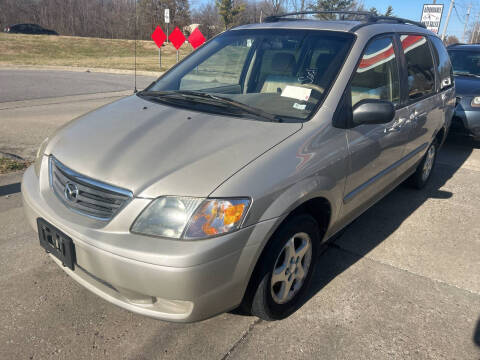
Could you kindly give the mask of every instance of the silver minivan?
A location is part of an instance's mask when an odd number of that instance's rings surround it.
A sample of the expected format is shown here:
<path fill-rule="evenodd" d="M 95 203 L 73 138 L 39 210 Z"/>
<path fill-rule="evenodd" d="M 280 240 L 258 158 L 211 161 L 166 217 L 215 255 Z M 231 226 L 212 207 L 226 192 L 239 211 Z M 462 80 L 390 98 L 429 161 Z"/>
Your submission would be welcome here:
<path fill-rule="evenodd" d="M 137 313 L 164 320 L 182 322 L 198 321 L 241 306 L 244 311 L 267 320 L 282 319 L 296 310 L 305 298 L 323 245 L 387 193 L 405 180 L 420 189 L 431 176 L 437 152 L 446 137 L 455 105 L 455 91 L 449 58 L 440 39 L 420 24 L 397 18 L 376 17 L 368 13 L 327 13 L 329 20 L 274 16 L 259 24 L 240 26 L 220 34 L 179 63 L 143 91 L 100 108 L 65 125 L 40 145 L 35 164 L 25 172 L 22 183 L 24 207 L 30 225 L 39 232 L 40 244 L 72 278 L 107 301 Z"/>

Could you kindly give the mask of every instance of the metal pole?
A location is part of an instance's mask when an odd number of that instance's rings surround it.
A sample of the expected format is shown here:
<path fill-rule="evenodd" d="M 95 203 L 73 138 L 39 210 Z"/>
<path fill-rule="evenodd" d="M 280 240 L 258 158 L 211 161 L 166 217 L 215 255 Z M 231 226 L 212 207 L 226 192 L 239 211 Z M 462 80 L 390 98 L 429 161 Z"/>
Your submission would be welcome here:
<path fill-rule="evenodd" d="M 134 45 L 134 93 L 137 93 L 137 82 L 136 78 L 137 62 L 137 1 L 135 1 L 135 12 L 134 31 L 134 38 L 135 36 Z"/>
<path fill-rule="evenodd" d="M 465 39 L 466 32 L 469 19 L 471 7 L 472 5 L 470 4 L 467 11 L 465 24 L 464 29 L 461 40 L 462 43 L 464 43 Z"/>
<path fill-rule="evenodd" d="M 479 27 L 478 20 L 477 20 L 475 28 L 474 35 L 472 41 L 472 43 L 476 44 L 478 41 L 478 37 Z"/>
<path fill-rule="evenodd" d="M 470 40 L 470 43 L 474 43 L 476 36 L 476 35 L 480 13 L 478 14 L 477 14 L 476 18 L 472 32 Z"/>
<path fill-rule="evenodd" d="M 167 25 L 167 38 L 166 41 L 168 45 L 169 42 L 168 38 L 169 34 L 169 23 L 165 24 Z"/>
<path fill-rule="evenodd" d="M 177 49 L 176 56 L 176 61 L 178 64 L 179 60 L 179 52 Z"/>
<path fill-rule="evenodd" d="M 159 62 L 160 72 L 161 70 L 161 47 L 159 47 Z"/>
<path fill-rule="evenodd" d="M 444 41 L 450 17 L 454 4 L 454 0 L 451 0 L 447 17 L 443 30 L 441 38 L 442 41 Z"/>

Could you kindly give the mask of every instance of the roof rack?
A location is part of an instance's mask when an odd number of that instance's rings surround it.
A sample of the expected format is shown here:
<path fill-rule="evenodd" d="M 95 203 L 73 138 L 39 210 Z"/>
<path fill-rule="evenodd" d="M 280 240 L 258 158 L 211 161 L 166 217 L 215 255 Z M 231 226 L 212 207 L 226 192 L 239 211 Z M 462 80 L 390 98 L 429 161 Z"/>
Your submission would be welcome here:
<path fill-rule="evenodd" d="M 339 11 L 307 11 L 287 13 L 269 16 L 265 18 L 264 22 L 275 22 L 279 21 L 300 20 L 297 18 L 289 18 L 290 16 L 309 15 L 323 15 L 327 21 L 328 20 L 327 15 L 340 15 L 340 20 L 352 20 L 347 17 L 356 17 L 363 18 L 363 24 L 369 24 L 376 23 L 382 21 L 389 21 L 398 23 L 403 24 L 409 24 L 418 26 L 424 28 L 426 28 L 425 24 L 407 19 L 397 17 L 385 16 L 378 16 L 370 12 L 364 11 L 353 11 L 341 10 Z"/>

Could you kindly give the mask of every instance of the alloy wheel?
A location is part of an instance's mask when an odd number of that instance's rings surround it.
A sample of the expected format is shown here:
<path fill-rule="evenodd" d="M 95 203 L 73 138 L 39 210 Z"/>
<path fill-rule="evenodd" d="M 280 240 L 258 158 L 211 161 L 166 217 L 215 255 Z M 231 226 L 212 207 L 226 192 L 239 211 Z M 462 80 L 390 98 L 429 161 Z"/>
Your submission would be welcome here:
<path fill-rule="evenodd" d="M 435 147 L 433 144 L 429 149 L 426 155 L 426 156 L 422 171 L 422 180 L 425 181 L 428 179 L 432 170 L 435 157 Z"/>
<path fill-rule="evenodd" d="M 312 245 L 310 237 L 307 233 L 300 232 L 294 235 L 286 242 L 275 262 L 274 268 L 272 274 L 270 283 L 272 299 L 279 304 L 283 304 L 288 302 L 295 297 L 303 285 L 311 264 L 312 258 Z"/>

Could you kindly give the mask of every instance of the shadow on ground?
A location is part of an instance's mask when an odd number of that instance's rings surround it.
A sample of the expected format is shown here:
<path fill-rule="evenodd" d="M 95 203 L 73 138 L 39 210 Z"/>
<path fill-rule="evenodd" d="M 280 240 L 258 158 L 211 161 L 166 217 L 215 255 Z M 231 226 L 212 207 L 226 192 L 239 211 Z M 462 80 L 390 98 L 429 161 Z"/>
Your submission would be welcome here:
<path fill-rule="evenodd" d="M 480 346 L 480 317 L 477 322 L 477 324 L 474 332 L 473 339 L 474 344 L 476 344 L 479 348 Z"/>
<path fill-rule="evenodd" d="M 426 187 L 421 190 L 413 189 L 403 184 L 393 191 L 358 218 L 355 222 L 348 226 L 344 234 L 332 244 L 327 249 L 322 255 L 317 268 L 319 273 L 315 278 L 316 285 L 312 296 L 335 277 L 366 255 L 399 228 L 402 223 L 417 209 L 426 201 L 431 198 L 440 199 L 448 199 L 452 197 L 453 193 L 441 189 L 463 164 L 472 152 L 472 148 L 462 146 L 462 151 L 458 151 L 458 143 L 448 141 L 444 146 L 443 152 L 448 148 L 456 147 L 455 152 L 449 150 L 449 154 L 455 154 L 453 162 L 450 155 L 449 163 L 437 163 L 431 178 Z M 333 262 L 337 264 L 332 270 L 331 252 L 338 253 L 337 248 L 350 249 L 348 257 L 337 259 Z M 328 258 L 328 266 L 322 266 Z"/>

